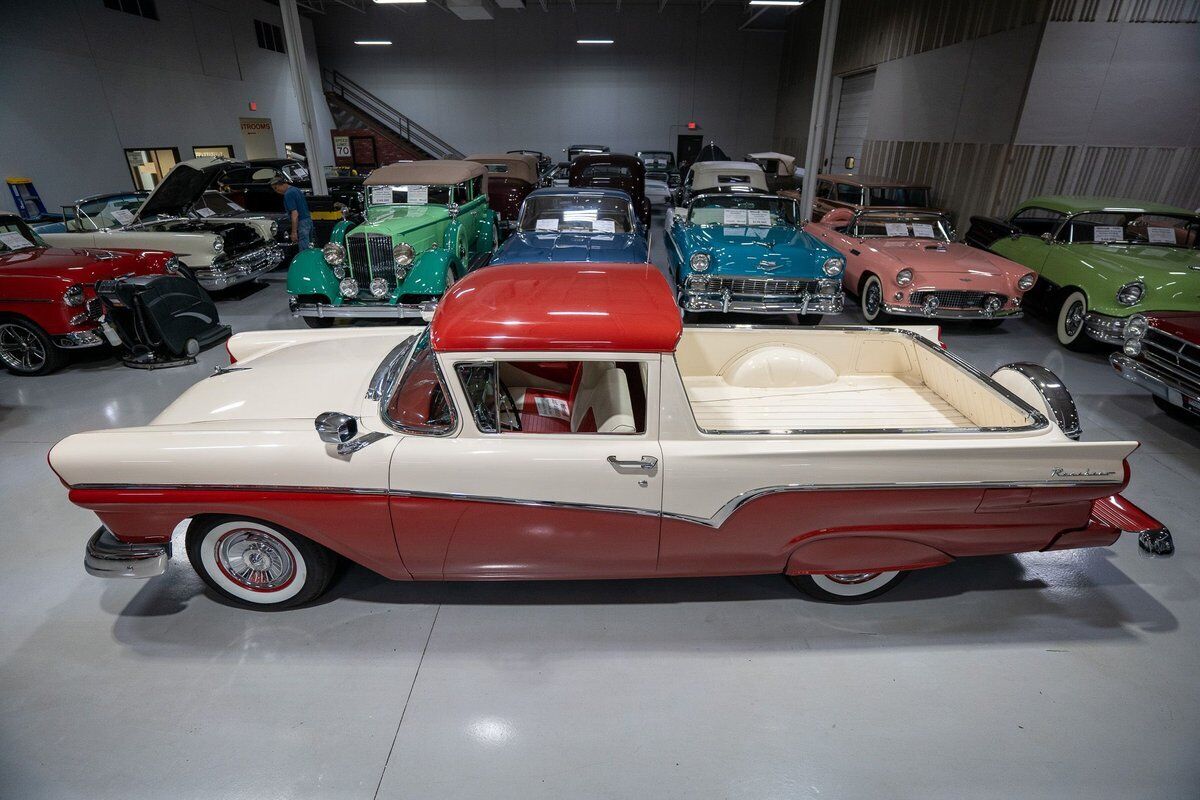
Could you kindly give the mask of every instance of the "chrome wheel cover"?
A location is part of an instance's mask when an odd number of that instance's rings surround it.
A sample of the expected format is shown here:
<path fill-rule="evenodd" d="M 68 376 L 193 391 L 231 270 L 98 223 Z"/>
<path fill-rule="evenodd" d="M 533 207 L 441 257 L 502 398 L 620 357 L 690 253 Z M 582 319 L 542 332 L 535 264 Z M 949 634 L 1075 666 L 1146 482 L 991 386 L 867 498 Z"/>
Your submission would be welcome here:
<path fill-rule="evenodd" d="M 882 292 L 880 283 L 876 280 L 872 280 L 868 282 L 863 294 L 863 307 L 864 317 L 871 320 L 878 316 L 882 303 L 881 297 Z"/>
<path fill-rule="evenodd" d="M 1064 326 L 1064 331 L 1069 338 L 1075 338 L 1078 334 L 1082 326 L 1085 317 L 1084 310 L 1084 306 L 1082 301 L 1076 301 L 1068 307 L 1063 324 Z"/>
<path fill-rule="evenodd" d="M 263 531 L 249 528 L 237 528 L 222 535 L 214 545 L 216 562 L 227 578 L 245 589 L 262 592 L 278 591 L 288 585 L 296 577 L 296 567 L 290 551 L 279 539 Z"/>
<path fill-rule="evenodd" d="M 12 323 L 0 324 L 0 360 L 8 367 L 21 372 L 34 372 L 45 365 L 47 354 L 42 343 L 35 334 L 24 326 Z"/>

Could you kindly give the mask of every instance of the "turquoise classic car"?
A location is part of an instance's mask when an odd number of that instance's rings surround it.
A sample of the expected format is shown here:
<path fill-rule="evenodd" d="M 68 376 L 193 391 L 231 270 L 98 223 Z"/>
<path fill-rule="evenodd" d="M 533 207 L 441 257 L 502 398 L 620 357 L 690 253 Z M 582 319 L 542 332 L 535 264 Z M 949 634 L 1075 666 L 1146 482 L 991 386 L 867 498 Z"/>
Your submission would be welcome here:
<path fill-rule="evenodd" d="M 1045 310 L 1054 322 L 1060 344 L 1073 349 L 1085 348 L 1093 340 L 1114 345 L 1123 344 L 1129 318 L 1159 312 L 1200 312 L 1200 216 L 1180 207 L 1115 198 L 1094 197 L 1041 196 L 1023 201 L 1006 220 L 973 216 L 966 238 L 969 244 L 982 247 L 1038 272 L 1040 277 L 1025 303 Z"/>
<path fill-rule="evenodd" d="M 364 183 L 366 198 L 365 223 L 355 226 L 343 221 L 334 228 L 329 242 L 322 250 L 310 249 L 296 255 L 289 268 L 287 285 L 292 313 L 313 327 L 327 327 L 336 319 L 381 319 L 428 318 L 451 285 L 475 266 L 485 261 L 498 242 L 497 220 L 487 201 L 487 167 L 473 162 L 444 160 L 397 163 L 374 170 Z"/>
<path fill-rule="evenodd" d="M 757 192 L 720 191 L 693 195 L 687 208 L 673 209 L 666 232 L 666 248 L 676 283 L 680 306 L 685 313 L 708 312 L 735 312 L 765 314 L 799 314 L 805 323 L 817 323 L 823 314 L 843 311 L 842 273 L 846 264 L 838 252 L 802 230 L 798 223 L 798 210 L 794 200 Z"/>

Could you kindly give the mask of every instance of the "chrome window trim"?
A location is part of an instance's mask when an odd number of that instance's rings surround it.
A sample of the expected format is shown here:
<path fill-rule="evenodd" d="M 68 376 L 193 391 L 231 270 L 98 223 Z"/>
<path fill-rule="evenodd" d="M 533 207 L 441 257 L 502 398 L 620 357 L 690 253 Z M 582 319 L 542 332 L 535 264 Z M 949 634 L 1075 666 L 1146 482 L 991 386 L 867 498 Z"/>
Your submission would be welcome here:
<path fill-rule="evenodd" d="M 701 427 L 695 417 L 691 402 L 688 396 L 688 409 L 697 431 L 703 436 L 735 436 L 752 435 L 793 436 L 797 435 L 814 436 L 927 434 L 944 435 L 991 433 L 1024 433 L 1043 430 L 1051 424 L 1046 417 L 957 355 L 935 345 L 923 336 L 912 331 L 883 326 L 832 326 L 811 329 L 815 331 L 840 331 L 893 333 L 907 336 L 918 346 L 922 346 L 936 355 L 945 357 L 997 394 L 1026 416 L 1027 425 L 1012 427 L 901 428 L 748 429 L 724 430 L 711 430 Z M 690 325 L 688 328 L 754 330 L 778 330 L 797 331 L 794 327 L 780 326 L 727 324 Z M 686 385 L 679 371 L 680 383 L 686 397 Z M 672 359 L 678 372 L 678 361 Z"/>
<path fill-rule="evenodd" d="M 406 362 L 417 336 L 413 334 L 404 339 L 386 355 L 377 368 L 372 378 L 365 396 L 369 400 L 381 400 L 384 388 L 395 380 L 400 367 Z"/>
<path fill-rule="evenodd" d="M 433 351 L 432 344 L 428 345 L 432 355 L 435 371 L 451 416 L 450 424 L 445 431 L 432 431 L 419 429 L 403 425 L 391 419 L 387 413 L 388 400 L 392 397 L 407 373 L 407 368 L 415 354 L 422 337 L 431 337 L 430 326 L 426 326 L 423 332 L 415 337 L 413 344 L 402 361 L 404 368 L 396 370 L 394 378 L 382 387 L 378 407 L 378 412 L 381 420 L 386 427 L 392 430 L 409 435 L 425 436 L 442 438 L 455 436 L 459 430 L 459 413 L 447 381 L 441 367 L 437 352 Z"/>

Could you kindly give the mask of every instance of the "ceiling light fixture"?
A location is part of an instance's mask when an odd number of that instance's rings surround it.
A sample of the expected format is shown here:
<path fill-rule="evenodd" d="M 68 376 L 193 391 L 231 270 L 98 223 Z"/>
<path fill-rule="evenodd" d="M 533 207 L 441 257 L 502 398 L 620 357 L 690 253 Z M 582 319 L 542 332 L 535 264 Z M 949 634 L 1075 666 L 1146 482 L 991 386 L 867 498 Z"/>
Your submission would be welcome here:
<path fill-rule="evenodd" d="M 614 39 L 577 39 L 577 44 L 584 45 L 610 45 L 614 43 Z"/>
<path fill-rule="evenodd" d="M 365 46 L 388 46 L 392 45 L 392 40 L 355 40 L 353 44 Z"/>
<path fill-rule="evenodd" d="M 786 6 L 797 7 L 803 5 L 805 0 L 749 0 L 749 5 L 754 6 Z"/>
<path fill-rule="evenodd" d="M 373 0 L 375 4 L 423 4 L 427 2 L 427 0 Z"/>

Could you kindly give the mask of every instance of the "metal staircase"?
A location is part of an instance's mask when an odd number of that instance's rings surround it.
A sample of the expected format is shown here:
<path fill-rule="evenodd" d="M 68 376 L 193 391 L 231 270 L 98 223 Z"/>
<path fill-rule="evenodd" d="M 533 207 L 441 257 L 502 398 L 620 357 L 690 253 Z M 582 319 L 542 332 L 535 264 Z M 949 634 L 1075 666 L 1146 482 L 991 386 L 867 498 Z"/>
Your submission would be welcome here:
<path fill-rule="evenodd" d="M 336 70 L 322 67 L 321 71 L 323 89 L 334 118 L 342 128 L 341 120 L 348 116 L 390 138 L 400 149 L 409 151 L 417 158 L 446 159 L 462 159 L 464 154 L 425 128 L 404 115 L 389 104 Z"/>

